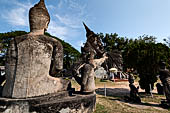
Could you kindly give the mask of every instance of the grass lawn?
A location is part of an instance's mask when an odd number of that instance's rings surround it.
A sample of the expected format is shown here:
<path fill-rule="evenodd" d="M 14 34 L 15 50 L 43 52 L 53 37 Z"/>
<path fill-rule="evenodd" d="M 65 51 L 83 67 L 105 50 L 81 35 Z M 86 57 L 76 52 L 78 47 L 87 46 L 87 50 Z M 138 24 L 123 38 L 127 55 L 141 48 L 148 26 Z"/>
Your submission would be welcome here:
<path fill-rule="evenodd" d="M 151 104 L 152 102 L 146 99 L 146 100 L 150 102 L 149 103 L 142 100 L 142 104 L 134 104 L 122 101 L 122 98 L 120 99 L 116 97 L 117 98 L 113 97 L 106 97 L 99 95 L 97 95 L 97 100 L 96 109 L 94 113 L 170 113 L 167 109 L 163 109 L 154 104 Z"/>

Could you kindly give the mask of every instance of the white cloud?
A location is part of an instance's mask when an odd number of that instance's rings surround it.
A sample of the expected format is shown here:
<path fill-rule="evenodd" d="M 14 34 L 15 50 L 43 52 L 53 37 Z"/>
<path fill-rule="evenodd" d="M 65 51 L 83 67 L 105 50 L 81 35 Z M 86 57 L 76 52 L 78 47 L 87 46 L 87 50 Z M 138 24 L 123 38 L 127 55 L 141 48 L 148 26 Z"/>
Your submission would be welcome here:
<path fill-rule="evenodd" d="M 87 16 L 89 15 L 85 14 L 85 12 L 86 4 L 79 3 L 81 2 L 79 0 L 77 3 L 77 0 L 59 0 L 58 8 L 58 12 L 61 10 L 62 13 L 56 13 L 54 16 L 58 19 L 60 23 L 64 24 L 66 26 L 71 28 L 76 29 L 82 28 L 82 21 L 85 21 Z M 64 12 L 63 10 L 64 8 Z"/>
<path fill-rule="evenodd" d="M 87 41 L 84 40 L 78 40 L 80 41 L 75 41 L 77 42 L 72 44 L 77 50 L 81 52 L 81 47 L 84 47 L 84 43 Z"/>
<path fill-rule="evenodd" d="M 49 9 L 55 9 L 56 7 L 52 5 L 48 5 L 47 8 L 47 9 L 51 8 Z"/>
<path fill-rule="evenodd" d="M 84 13 L 86 6 L 84 3 L 83 5 L 78 3 L 76 0 L 69 0 L 69 8 L 77 12 L 78 14 L 78 16 L 83 16 L 85 12 Z"/>
<path fill-rule="evenodd" d="M 78 41 L 77 45 L 80 47 L 83 47 L 85 42 L 84 40 L 79 40 L 81 41 Z"/>
<path fill-rule="evenodd" d="M 63 6 L 63 0 L 59 0 L 57 7 L 60 8 Z"/>
<path fill-rule="evenodd" d="M 58 0 L 58 3 L 56 9 L 58 10 L 53 10 L 53 12 L 51 16 L 53 21 L 50 23 L 48 31 L 49 33 L 62 39 L 66 41 L 66 42 L 70 42 L 73 46 L 80 49 L 80 48 L 83 44 L 82 38 L 85 39 L 81 35 L 83 29 L 82 21 L 85 21 L 85 19 L 87 16 L 84 11 L 85 5 L 83 4 L 81 4 L 75 0 Z"/>
<path fill-rule="evenodd" d="M 55 18 L 56 16 L 58 20 L 65 25 L 72 28 L 80 28 L 81 27 L 80 24 L 81 20 L 76 18 L 72 16 L 67 15 L 63 16 L 58 15 L 60 14 L 55 14 Z"/>
<path fill-rule="evenodd" d="M 16 1 L 13 3 L 19 7 L 21 7 L 25 9 L 26 10 L 28 10 L 34 5 L 29 2 L 31 1 L 26 2 L 26 4 L 21 3 L 17 1 Z"/>
<path fill-rule="evenodd" d="M 60 39 L 65 40 L 67 37 L 68 33 L 68 29 L 66 27 L 60 26 L 56 23 L 57 22 L 52 21 L 50 23 L 47 31 L 52 35 L 59 37 Z"/>
<path fill-rule="evenodd" d="M 47 31 L 48 32 L 52 35 L 57 37 L 68 42 L 73 41 L 71 40 L 75 40 L 75 38 L 77 38 L 80 34 L 81 33 L 77 30 L 70 28 L 66 26 L 61 25 L 56 22 L 52 20 L 51 20 L 48 28 Z M 76 39 L 78 40 L 81 38 Z"/>
<path fill-rule="evenodd" d="M 82 37 L 81 33 L 82 33 L 83 28 L 82 21 L 87 21 L 84 19 L 86 19 L 88 15 L 86 13 L 85 15 L 85 10 L 84 10 L 86 6 L 75 0 L 58 0 L 57 4 L 48 4 L 47 6 L 48 10 L 49 8 L 51 19 L 48 29 L 48 31 L 50 34 L 60 38 L 70 43 L 75 47 L 78 49 L 81 45 L 82 47 L 84 42 L 83 39 L 86 37 Z M 13 0 L 9 3 L 14 7 L 9 8 L 9 10 L 3 11 L 2 11 L 0 15 L 5 20 L 11 25 L 19 27 L 28 27 L 29 25 L 28 14 L 29 10 L 33 5 L 31 1 L 33 0 L 27 0 L 27 2 L 21 2 L 18 0 Z M 55 3 L 57 2 L 52 2 Z"/>
<path fill-rule="evenodd" d="M 31 3 L 25 4 L 20 3 L 16 1 L 12 4 L 16 5 L 16 8 L 10 9 L 12 10 L 5 11 L 1 13 L 2 18 L 3 18 L 9 23 L 14 26 L 26 26 L 30 25 L 28 23 L 28 12 L 31 6 L 32 6 Z"/>
<path fill-rule="evenodd" d="M 14 9 L 8 12 L 7 10 L 6 14 L 2 14 L 2 16 L 6 21 L 15 26 L 15 25 L 18 26 L 28 26 L 28 21 L 27 23 L 28 20 L 26 15 L 25 17 L 25 12 L 27 11 L 23 8 L 17 8 L 19 9 Z"/>

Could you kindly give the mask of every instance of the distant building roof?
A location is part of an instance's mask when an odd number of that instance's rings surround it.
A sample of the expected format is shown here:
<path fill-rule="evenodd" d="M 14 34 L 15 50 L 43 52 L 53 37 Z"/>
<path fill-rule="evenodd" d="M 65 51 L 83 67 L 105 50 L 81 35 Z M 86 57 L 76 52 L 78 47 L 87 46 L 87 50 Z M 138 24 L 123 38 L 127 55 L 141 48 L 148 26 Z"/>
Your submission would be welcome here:
<path fill-rule="evenodd" d="M 2 70 L 5 70 L 5 66 L 0 66 L 1 71 Z"/>
<path fill-rule="evenodd" d="M 115 72 L 116 70 L 117 72 L 117 68 L 110 68 L 109 71 Z"/>

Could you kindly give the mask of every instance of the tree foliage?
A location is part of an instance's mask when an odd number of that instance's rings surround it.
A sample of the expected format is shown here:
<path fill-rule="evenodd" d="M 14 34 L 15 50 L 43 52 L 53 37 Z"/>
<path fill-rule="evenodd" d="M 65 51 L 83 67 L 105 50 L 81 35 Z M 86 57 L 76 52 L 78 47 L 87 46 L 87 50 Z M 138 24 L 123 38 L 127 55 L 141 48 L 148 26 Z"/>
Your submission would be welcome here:
<path fill-rule="evenodd" d="M 12 31 L 10 32 L 4 33 L 0 33 L 0 65 L 5 65 L 5 54 L 7 50 L 9 42 L 11 39 L 11 38 L 22 35 L 26 34 L 26 32 L 24 31 L 14 31 L 16 32 Z"/>
<path fill-rule="evenodd" d="M 73 47 L 68 43 L 63 40 L 60 39 L 49 34 L 50 33 L 45 33 L 45 35 L 49 36 L 58 40 L 62 43 L 63 47 L 64 57 L 63 61 L 64 69 L 69 69 L 72 63 L 73 65 L 73 61 L 74 63 L 80 56 L 80 52 Z"/>
<path fill-rule="evenodd" d="M 156 40 L 156 37 L 145 35 L 141 36 L 137 39 L 130 39 L 122 37 L 118 37 L 118 34 L 114 33 L 115 34 L 108 34 L 104 35 L 101 33 L 97 35 L 99 35 L 100 39 L 101 38 L 104 45 L 106 51 L 109 52 L 115 50 L 115 49 L 120 51 L 122 53 L 123 61 L 123 65 L 124 71 L 128 68 L 136 70 L 139 75 L 140 79 L 139 83 L 141 88 L 144 89 L 145 89 L 146 92 L 150 92 L 149 88 L 149 84 L 151 84 L 152 88 L 153 88 L 154 83 L 157 81 L 158 67 L 159 69 L 158 64 L 160 60 L 163 60 L 168 63 L 170 55 L 170 51 L 169 47 L 164 44 L 160 43 L 156 43 L 155 38 Z"/>
<path fill-rule="evenodd" d="M 168 61 L 168 59 L 170 55 L 169 48 L 164 44 L 160 43 L 156 43 L 155 38 L 156 37 L 148 36 L 142 36 L 144 37 L 139 37 L 139 39 L 134 41 L 133 43 L 128 44 L 123 54 L 125 62 L 124 60 L 124 62 L 126 67 L 129 67 L 134 69 L 138 72 L 140 79 L 139 83 L 142 89 L 146 89 L 144 90 L 149 93 L 150 92 L 149 85 L 150 83 L 152 87 L 153 90 L 154 83 L 157 81 L 157 77 L 159 67 L 158 65 L 160 60 Z"/>

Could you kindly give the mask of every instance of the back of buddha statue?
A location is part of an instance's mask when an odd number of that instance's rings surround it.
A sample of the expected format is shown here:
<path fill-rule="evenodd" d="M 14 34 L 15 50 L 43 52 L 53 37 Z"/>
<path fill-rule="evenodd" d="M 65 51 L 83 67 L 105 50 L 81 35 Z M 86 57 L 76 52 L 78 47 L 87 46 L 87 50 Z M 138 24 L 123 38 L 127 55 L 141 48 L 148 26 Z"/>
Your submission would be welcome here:
<path fill-rule="evenodd" d="M 56 78 L 51 76 L 55 76 L 58 72 L 62 70 L 63 66 L 63 47 L 61 43 L 57 40 L 50 37 L 44 35 L 44 32 L 48 25 L 50 18 L 44 3 L 44 0 L 40 0 L 40 2 L 30 9 L 30 28 L 31 32 L 28 34 L 21 36 L 19 36 L 11 40 L 7 53 L 6 62 L 6 83 L 4 87 L 3 94 L 4 98 L 5 97 L 24 98 L 29 97 L 44 95 L 57 92 L 62 91 L 67 89 L 67 85 L 70 81 L 66 81 L 61 78 Z M 38 26 L 41 22 L 46 24 L 40 24 L 42 25 Z"/>

